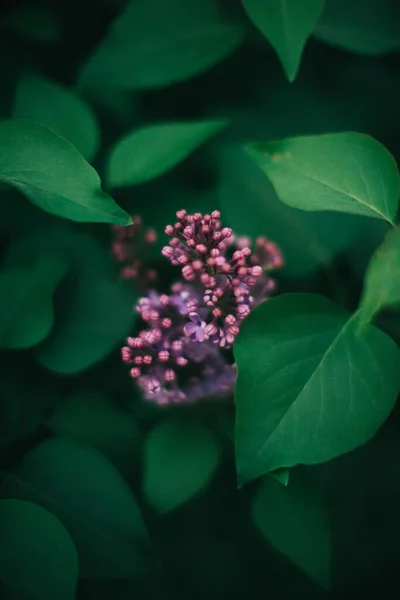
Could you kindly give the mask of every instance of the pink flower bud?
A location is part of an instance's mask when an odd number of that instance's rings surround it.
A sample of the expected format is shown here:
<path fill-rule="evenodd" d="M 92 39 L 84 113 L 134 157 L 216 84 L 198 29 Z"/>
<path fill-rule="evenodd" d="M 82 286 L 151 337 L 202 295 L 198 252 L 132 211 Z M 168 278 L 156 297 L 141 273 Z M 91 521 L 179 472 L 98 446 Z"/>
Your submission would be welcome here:
<path fill-rule="evenodd" d="M 152 356 L 150 355 L 145 355 L 143 358 L 143 364 L 148 365 L 150 365 L 153 361 Z"/>
<path fill-rule="evenodd" d="M 261 266 L 253 266 L 251 269 L 251 273 L 254 277 L 258 277 L 262 275 L 262 270 Z"/>
<path fill-rule="evenodd" d="M 164 379 L 167 381 L 171 381 L 175 380 L 175 372 L 171 369 L 166 369 L 165 373 L 164 374 Z"/>
<path fill-rule="evenodd" d="M 176 212 L 176 216 L 179 220 L 183 220 L 186 216 L 187 215 L 187 211 L 183 209 Z"/>
<path fill-rule="evenodd" d="M 172 325 L 172 320 L 169 318 L 163 318 L 161 322 L 162 327 L 166 329 L 170 328 Z"/>
<path fill-rule="evenodd" d="M 197 244 L 196 247 L 196 251 L 200 253 L 201 254 L 205 254 L 207 251 L 207 247 L 203 244 Z"/>
<path fill-rule="evenodd" d="M 211 214 L 211 217 L 214 219 L 219 219 L 221 215 L 219 211 L 218 210 L 214 210 Z"/>
<path fill-rule="evenodd" d="M 141 371 L 140 368 L 136 367 L 134 367 L 130 370 L 130 374 L 132 378 L 137 378 L 141 375 Z"/>
<path fill-rule="evenodd" d="M 164 230 L 166 235 L 171 236 L 173 235 L 174 231 L 174 229 L 172 225 L 167 225 Z"/>
<path fill-rule="evenodd" d="M 170 259 L 174 255 L 174 251 L 172 247 L 170 246 L 164 246 L 162 249 L 162 255 L 165 257 Z"/>
<path fill-rule="evenodd" d="M 158 359 L 162 362 L 167 362 L 169 359 L 169 352 L 165 350 L 161 351 L 160 351 L 158 355 Z"/>

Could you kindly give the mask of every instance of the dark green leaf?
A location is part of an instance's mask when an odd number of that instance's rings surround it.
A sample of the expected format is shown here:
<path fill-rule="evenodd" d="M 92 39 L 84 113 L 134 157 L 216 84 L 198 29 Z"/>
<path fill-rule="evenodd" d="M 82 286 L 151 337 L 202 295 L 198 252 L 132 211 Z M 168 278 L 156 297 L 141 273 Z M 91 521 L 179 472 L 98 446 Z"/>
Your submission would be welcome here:
<path fill-rule="evenodd" d="M 323 587 L 329 588 L 331 565 L 330 529 L 324 504 L 322 499 L 314 488 L 305 484 L 297 477 L 292 477 L 288 486 L 284 487 L 268 475 L 263 481 L 253 501 L 252 508 L 252 515 L 256 525 L 262 534 L 268 541 Z"/>
<path fill-rule="evenodd" d="M 131 0 L 95 53 L 84 67 L 81 76 L 81 82 L 85 87 L 99 84 L 129 89 L 153 88 L 167 85 L 187 79 L 210 68 L 233 52 L 243 40 L 244 32 L 242 27 L 224 20 L 216 3 L 212 0 L 165 0 L 161 3 L 157 0 Z"/>
<path fill-rule="evenodd" d="M 0 123 L 0 180 L 19 189 L 43 210 L 58 216 L 81 222 L 98 222 L 125 225 L 132 223 L 129 215 L 119 207 L 111 197 L 102 191 L 100 180 L 96 172 L 70 143 L 51 130 L 36 122 L 23 120 L 4 121 Z"/>
<path fill-rule="evenodd" d="M 99 450 L 117 465 L 133 463 L 137 449 L 139 437 L 138 427 L 132 417 L 123 411 L 102 394 L 94 390 L 87 390 L 72 394 L 62 403 L 58 407 L 52 416 L 48 424 L 53 431 L 61 435 L 65 435 L 90 444 Z"/>
<path fill-rule="evenodd" d="M 224 223 L 232 228 L 239 235 L 247 235 L 254 239 L 260 235 L 266 236 L 279 245 L 283 253 L 285 273 L 295 276 L 304 275 L 315 271 L 318 267 L 329 265 L 335 255 L 344 250 L 358 235 L 367 219 L 342 213 L 326 212 L 304 212 L 288 206 L 279 200 L 270 182 L 252 160 L 241 150 L 234 149 L 220 153 L 220 181 L 218 191 L 218 199 Z"/>
<path fill-rule="evenodd" d="M 400 305 L 400 229 L 398 228 L 390 231 L 382 244 L 373 256 L 366 272 L 364 289 L 360 305 L 362 312 L 363 318 L 368 321 L 381 309 L 387 307 L 394 307 Z"/>
<path fill-rule="evenodd" d="M 311 34 L 323 7 L 323 0 L 242 0 L 243 5 L 250 18 L 271 44 L 277 53 L 289 81 L 293 81 L 297 73 L 306 41 Z"/>
<path fill-rule="evenodd" d="M 0 349 L 9 348 L 18 349 L 31 347 L 46 338 L 52 329 L 54 321 L 53 296 L 55 289 L 66 272 L 69 265 L 65 257 L 56 254 L 48 255 L 36 256 L 31 267 L 23 266 L 8 267 L 0 272 Z"/>
<path fill-rule="evenodd" d="M 62 522 L 70 534 L 78 552 L 81 578 L 119 578 L 135 576 L 148 566 L 149 554 L 149 542 L 146 530 L 135 498 L 127 485 L 113 466 L 99 453 L 91 447 L 66 438 L 55 438 L 43 442 L 29 451 L 18 465 L 14 468 L 9 476 L 4 476 L 2 490 L 3 495 L 34 501 L 50 511 Z"/>
<path fill-rule="evenodd" d="M 400 380 L 400 353 L 394 342 L 378 329 L 368 326 L 360 330 L 357 314 L 351 317 L 322 296 L 307 294 L 288 294 L 272 299 L 256 308 L 243 324 L 234 348 L 238 371 L 236 390 L 236 459 L 239 483 L 242 484 L 270 471 L 299 464 L 315 464 L 330 460 L 368 441 L 388 416 L 396 401 Z"/>
<path fill-rule="evenodd" d="M 145 443 L 143 492 L 149 503 L 160 512 L 170 511 L 189 499 L 206 486 L 217 468 L 219 460 L 219 450 L 216 441 L 210 432 L 197 422 L 175 420 L 160 423 L 150 433 Z"/>
<path fill-rule="evenodd" d="M 228 125 L 226 121 L 205 121 L 203 122 L 185 122 L 165 123 L 147 126 L 128 134 L 118 141 L 109 155 L 107 173 L 107 182 L 110 187 L 116 187 L 142 183 L 160 176 L 171 169 L 184 159 L 203 143 Z"/>
<path fill-rule="evenodd" d="M 349 132 L 314 136 L 291 138 L 276 142 L 258 143 L 249 146 L 250 153 L 270 179 L 280 199 L 288 205 L 307 211 L 328 210 L 340 211 L 385 219 L 392 224 L 397 210 L 400 186 L 399 172 L 392 156 L 382 145 L 367 135 Z"/>
<path fill-rule="evenodd" d="M 62 33 L 60 24 L 55 13 L 46 7 L 34 6 L 24 6 L 2 17 L 1 24 L 3 29 L 14 32 L 35 42 L 46 43 L 52 44 L 58 42 L 62 37 Z"/>
<path fill-rule="evenodd" d="M 19 500 L 0 500 L 0 578 L 3 582 L 7 597 L 23 600 L 74 600 L 79 568 L 77 555 L 75 547 L 67 531 L 59 520 L 48 511 L 30 502 L 23 502 Z"/>
<path fill-rule="evenodd" d="M 353 52 L 372 56 L 379 55 L 398 50 L 400 46 L 400 12 L 398 3 L 391 0 L 351 0 L 327 0 L 325 8 L 315 30 L 316 37 L 322 41 Z"/>
<path fill-rule="evenodd" d="M 14 104 L 13 117 L 31 119 L 51 129 L 72 143 L 88 161 L 92 159 L 98 150 L 100 139 L 100 131 L 95 115 L 89 106 L 74 92 L 39 75 L 30 74 L 21 77 L 17 87 Z"/>

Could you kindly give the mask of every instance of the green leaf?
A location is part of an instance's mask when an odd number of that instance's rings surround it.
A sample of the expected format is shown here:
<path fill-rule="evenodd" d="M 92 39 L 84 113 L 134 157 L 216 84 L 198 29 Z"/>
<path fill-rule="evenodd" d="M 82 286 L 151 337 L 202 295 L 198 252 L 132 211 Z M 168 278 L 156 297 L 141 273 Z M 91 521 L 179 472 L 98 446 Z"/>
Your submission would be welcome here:
<path fill-rule="evenodd" d="M 400 12 L 398 3 L 387 0 L 354 0 L 350 3 L 346 0 L 327 0 L 326 7 L 319 20 L 314 33 L 319 40 L 355 53 L 377 56 L 398 50 L 400 46 L 399 36 L 400 32 Z"/>
<path fill-rule="evenodd" d="M 56 288 L 68 267 L 68 262 L 65 257 L 55 254 L 37 256 L 30 268 L 25 265 L 7 268 L 0 272 L 0 348 L 18 349 L 27 348 L 33 346 L 46 338 L 52 329 L 54 322 L 53 295 Z"/>
<path fill-rule="evenodd" d="M 373 256 L 369 264 L 366 274 L 364 288 L 360 304 L 363 318 L 368 322 L 383 308 L 395 307 L 400 305 L 400 229 L 397 228 L 390 231 L 382 244 Z"/>
<path fill-rule="evenodd" d="M 186 122 L 164 123 L 147 126 L 126 135 L 116 143 L 109 156 L 107 168 L 107 182 L 110 187 L 115 187 L 142 183 L 155 178 L 170 170 L 189 155 L 198 147 L 229 124 L 224 121 L 205 121 L 203 122 Z"/>
<path fill-rule="evenodd" d="M 98 150 L 100 142 L 100 130 L 94 113 L 89 106 L 77 95 L 73 91 L 51 81 L 40 75 L 29 74 L 21 77 L 17 86 L 13 112 L 14 117 L 34 120 L 51 129 L 74 145 L 88 161 L 92 159 Z"/>
<path fill-rule="evenodd" d="M 144 450 L 144 470 L 143 493 L 150 504 L 159 512 L 167 512 L 177 507 L 192 497 L 207 485 L 214 473 L 219 463 L 219 448 L 213 435 L 199 423 L 183 420 L 172 420 L 166 422 L 162 422 L 151 431 L 146 440 Z"/>
<path fill-rule="evenodd" d="M 59 373 L 69 374 L 83 371 L 104 358 L 129 334 L 134 317 L 133 309 L 136 299 L 135 289 L 126 282 L 117 280 L 110 254 L 96 242 L 94 238 L 79 233 L 64 224 L 39 231 L 16 242 L 10 247 L 5 259 L 5 265 L 28 264 L 32 255 L 41 254 L 51 256 L 56 252 L 71 261 L 71 267 L 57 291 L 55 299 L 55 323 L 50 335 L 35 351 L 36 359 L 44 366 Z"/>
<path fill-rule="evenodd" d="M 66 438 L 52 438 L 31 449 L 9 475 L 5 474 L 1 491 L 3 495 L 34 501 L 50 511 L 64 524 L 74 543 L 78 553 L 81 577 L 97 579 L 120 578 L 135 576 L 149 566 L 149 541 L 137 502 L 130 489 L 113 466 L 99 453 L 91 447 Z"/>
<path fill-rule="evenodd" d="M 351 450 L 369 440 L 388 416 L 396 401 L 400 380 L 400 353 L 395 343 L 381 331 L 371 326 L 360 329 L 356 313 L 351 317 L 324 297 L 310 294 L 287 294 L 269 300 L 255 309 L 243 324 L 234 347 L 234 352 L 238 368 L 238 376 L 235 394 L 236 402 L 236 460 L 239 484 L 243 484 L 261 475 L 283 467 L 324 462 Z"/>
<path fill-rule="evenodd" d="M 290 206 L 308 211 L 327 210 L 340 211 L 385 219 L 392 224 L 397 210 L 400 186 L 399 172 L 392 156 L 384 147 L 371 137 L 357 133 L 348 132 L 322 135 L 291 138 L 276 142 L 258 143 L 249 146 L 249 151 L 260 167 L 270 179 L 280 199 Z"/>
<path fill-rule="evenodd" d="M 132 223 L 129 215 L 118 206 L 112 198 L 101 189 L 101 183 L 97 173 L 71 144 L 51 130 L 36 122 L 25 120 L 0 121 L 0 180 L 19 189 L 33 202 L 42 209 L 54 215 L 80 222 L 96 222 L 126 225 Z"/>
<path fill-rule="evenodd" d="M 302 276 L 313 272 L 320 267 L 329 265 L 335 256 L 350 246 L 363 229 L 366 219 L 343 213 L 325 212 L 309 212 L 301 211 L 286 205 L 279 200 L 271 184 L 259 168 L 242 149 L 233 148 L 219 152 L 219 170 L 220 178 L 217 194 L 223 221 L 239 235 L 249 236 L 254 239 L 262 234 L 278 244 L 284 257 L 284 272 L 295 277 Z"/>
<path fill-rule="evenodd" d="M 324 588 L 329 588 L 330 581 L 331 561 L 330 529 L 325 507 L 322 499 L 315 489 L 301 481 L 298 477 L 292 477 L 288 487 L 284 487 L 271 477 L 265 477 L 252 503 L 252 515 L 257 527 L 265 538 L 276 548 Z"/>
<path fill-rule="evenodd" d="M 88 443 L 100 451 L 116 465 L 131 465 L 133 461 L 138 448 L 139 434 L 138 428 L 133 418 L 122 410 L 101 393 L 95 390 L 88 390 L 76 392 L 67 397 L 57 408 L 47 424 L 55 433 L 71 437 L 80 441 Z"/>
<path fill-rule="evenodd" d="M 8 500 L 0 500 L 0 578 L 3 583 L 8 598 L 23 600 L 74 600 L 78 576 L 78 559 L 75 547 L 67 531 L 59 520 L 48 511 L 32 503 L 12 499 Z"/>
<path fill-rule="evenodd" d="M 255 25 L 263 34 L 272 45 L 279 57 L 288 80 L 293 81 L 296 77 L 305 45 L 314 28 L 323 7 L 323 0 L 241 0 L 248 15 Z"/>
<path fill-rule="evenodd" d="M 271 475 L 273 477 L 282 485 L 286 487 L 288 486 L 289 482 L 290 474 L 290 470 L 288 469 L 280 469 L 272 472 Z"/>
<path fill-rule="evenodd" d="M 134 0 L 129 3 L 124 11 L 113 24 L 110 31 L 81 72 L 81 84 L 85 86 L 95 86 L 99 84 L 128 89 L 138 89 L 155 88 L 183 81 L 205 71 L 231 54 L 243 41 L 244 31 L 242 26 L 225 21 L 216 3 L 212 0 L 165 0 L 161 3 L 157 0 Z"/>
<path fill-rule="evenodd" d="M 57 17 L 55 13 L 47 7 L 33 6 L 24 6 L 2 17 L 1 22 L 1 27 L 8 31 L 14 32 L 35 42 L 50 44 L 59 42 L 62 38 L 62 31 Z"/>

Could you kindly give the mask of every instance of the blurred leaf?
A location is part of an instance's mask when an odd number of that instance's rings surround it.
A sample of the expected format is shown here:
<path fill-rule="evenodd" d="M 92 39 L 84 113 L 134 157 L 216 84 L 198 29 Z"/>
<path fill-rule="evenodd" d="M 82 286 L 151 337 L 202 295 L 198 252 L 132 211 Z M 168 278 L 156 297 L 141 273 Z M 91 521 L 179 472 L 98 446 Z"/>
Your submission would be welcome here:
<path fill-rule="evenodd" d="M 270 179 L 280 199 L 290 206 L 308 211 L 321 210 L 332 210 L 381 218 L 393 223 L 399 199 L 400 179 L 396 163 L 386 148 L 367 135 L 355 133 L 337 133 L 332 134 L 291 138 L 276 142 L 258 143 L 249 146 L 250 153 L 260 167 Z"/>
<path fill-rule="evenodd" d="M 286 487 L 288 486 L 290 477 L 290 470 L 288 469 L 279 469 L 279 470 L 271 472 L 271 476 L 275 478 L 280 484 Z"/>
<path fill-rule="evenodd" d="M 149 567 L 149 540 L 136 499 L 115 468 L 99 453 L 91 447 L 66 438 L 54 438 L 43 442 L 29 451 L 9 475 L 5 474 L 0 492 L 5 496 L 34 501 L 52 512 L 64 525 L 70 534 L 78 553 L 81 577 L 99 579 L 133 577 Z"/>
<path fill-rule="evenodd" d="M 359 0 L 326 0 L 326 7 L 319 20 L 314 33 L 317 39 L 352 52 L 375 56 L 398 50 L 400 46 L 400 8 L 396 0 Z"/>
<path fill-rule="evenodd" d="M 298 477 L 292 478 L 287 488 L 283 486 L 268 476 L 263 478 L 262 484 L 258 490 L 252 504 L 252 515 L 256 525 L 264 537 L 275 547 L 324 588 L 329 588 L 330 583 L 331 561 L 330 531 L 329 524 L 323 500 L 313 488 L 304 484 Z"/>
<path fill-rule="evenodd" d="M 369 440 L 389 415 L 396 401 L 400 380 L 400 352 L 392 340 L 377 328 L 367 326 L 359 332 L 357 314 L 350 316 L 322 296 L 307 294 L 286 294 L 272 299 L 256 308 L 243 323 L 233 351 L 239 368 L 235 393 L 236 405 L 236 460 L 239 484 L 243 484 L 261 475 L 283 467 L 289 467 L 299 464 L 315 464 L 327 461 L 353 449 Z"/>
<path fill-rule="evenodd" d="M 26 6 L 18 9 L 1 18 L 1 27 L 9 31 L 14 32 L 35 42 L 48 43 L 52 44 L 60 41 L 62 37 L 62 31 L 58 20 L 55 13 L 47 7 L 33 6 Z"/>
<path fill-rule="evenodd" d="M 52 329 L 54 322 L 53 295 L 56 288 L 68 267 L 68 262 L 64 257 L 55 254 L 36 256 L 31 268 L 24 266 L 17 266 L 0 271 L 0 349 L 8 348 L 19 349 L 31 347 L 45 339 Z"/>
<path fill-rule="evenodd" d="M 212 434 L 199 423 L 182 420 L 162 422 L 153 429 L 148 436 L 144 448 L 144 470 L 143 493 L 150 504 L 160 512 L 167 512 L 176 508 L 196 494 L 207 485 L 218 466 L 219 460 L 219 451 L 217 443 Z"/>
<path fill-rule="evenodd" d="M 113 24 L 109 33 L 83 68 L 81 75 L 81 82 L 85 87 L 102 83 L 110 86 L 131 89 L 157 88 L 182 81 L 205 71 L 231 54 L 243 42 L 244 32 L 242 27 L 224 20 L 216 3 L 212 0 L 165 0 L 161 3 L 157 0 L 131 0 L 124 11 Z"/>
<path fill-rule="evenodd" d="M 49 213 L 79 222 L 101 222 L 127 225 L 131 223 L 129 215 L 119 207 L 111 197 L 101 190 L 101 183 L 97 173 L 71 144 L 51 130 L 33 121 L 24 120 L 0 121 L 0 180 L 18 188 L 38 206 Z"/>
<path fill-rule="evenodd" d="M 122 463 L 133 463 L 138 450 L 139 430 L 132 416 L 125 413 L 100 392 L 93 390 L 88 390 L 73 393 L 62 403 L 58 407 L 47 424 L 55 433 L 68 436 L 92 445 L 118 466 Z"/>
<path fill-rule="evenodd" d="M 297 74 L 305 44 L 312 32 L 323 7 L 323 0 L 241 0 L 248 15 L 255 25 L 264 35 L 278 54 L 288 80 L 293 81 Z"/>
<path fill-rule="evenodd" d="M 71 260 L 71 268 L 58 289 L 55 298 L 55 323 L 50 335 L 35 351 L 36 358 L 44 366 L 59 373 L 76 373 L 88 368 L 105 357 L 128 335 L 134 318 L 133 309 L 136 299 L 134 288 L 126 282 L 117 280 L 110 254 L 99 245 L 95 239 L 78 233 L 66 225 L 57 227 L 54 225 L 49 229 L 40 230 L 16 242 L 10 247 L 6 257 L 6 265 L 19 264 L 37 253 L 51 255 L 57 252 Z"/>
<path fill-rule="evenodd" d="M 304 212 L 288 206 L 279 200 L 271 184 L 254 162 L 241 150 L 234 149 L 227 151 L 221 151 L 219 158 L 220 166 L 220 181 L 218 187 L 219 205 L 224 223 L 232 228 L 239 235 L 249 235 L 254 239 L 260 235 L 266 236 L 278 244 L 283 254 L 285 271 L 293 276 L 305 275 L 314 271 L 320 266 L 329 264 L 335 255 L 344 250 L 353 240 L 357 239 L 367 219 L 346 214 L 329 212 Z"/>
<path fill-rule="evenodd" d="M 75 547 L 67 531 L 59 520 L 48 511 L 30 502 L 23 501 L 11 500 L 0 500 L 0 576 L 7 592 L 7 597 L 22 600 L 74 600 L 79 568 L 77 555 Z"/>
<path fill-rule="evenodd" d="M 92 159 L 97 152 L 100 142 L 100 130 L 94 113 L 89 106 L 77 95 L 72 91 L 39 75 L 29 74 L 21 77 L 17 86 L 13 112 L 14 118 L 22 118 L 31 119 L 38 122 L 52 130 L 72 143 L 82 154 L 88 160 Z"/>
<path fill-rule="evenodd" d="M 362 315 L 366 321 L 370 321 L 380 309 L 394 307 L 400 305 L 400 229 L 397 228 L 390 231 L 382 244 L 373 256 L 367 270 L 363 292 L 360 304 Z"/>
<path fill-rule="evenodd" d="M 115 187 L 142 183 L 155 178 L 168 171 L 184 159 L 203 143 L 227 126 L 227 121 L 206 121 L 202 122 L 186 122 L 164 123 L 147 126 L 128 134 L 118 141 L 109 155 L 107 174 L 107 182 L 110 187 Z"/>

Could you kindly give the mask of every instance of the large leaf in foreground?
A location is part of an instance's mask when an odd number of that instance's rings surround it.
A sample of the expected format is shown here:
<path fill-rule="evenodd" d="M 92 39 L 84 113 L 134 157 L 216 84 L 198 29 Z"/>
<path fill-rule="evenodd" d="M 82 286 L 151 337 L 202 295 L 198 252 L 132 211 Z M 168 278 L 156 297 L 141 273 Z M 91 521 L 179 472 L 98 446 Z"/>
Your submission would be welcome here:
<path fill-rule="evenodd" d="M 4 474 L 0 492 L 5 496 L 33 501 L 52 512 L 65 526 L 72 538 L 77 550 L 80 564 L 80 575 L 85 578 L 119 578 L 135 576 L 149 566 L 149 541 L 137 502 L 130 489 L 113 466 L 99 453 L 90 447 L 66 438 L 54 438 L 43 442 L 29 451 L 18 465 L 13 468 L 11 474 Z"/>
<path fill-rule="evenodd" d="M 287 77 L 291 81 L 295 80 L 306 41 L 312 32 L 323 6 L 323 0 L 242 0 L 243 5 L 249 16 L 259 30 L 264 34 L 279 56 Z"/>
<path fill-rule="evenodd" d="M 45 211 L 58 216 L 80 222 L 96 222 L 126 225 L 132 223 L 129 215 L 117 205 L 109 195 L 102 191 L 99 176 L 73 145 L 53 131 L 36 122 L 22 119 L 0 122 L 0 182 L 4 182 L 19 189 L 33 202 Z"/>
<path fill-rule="evenodd" d="M 128 89 L 140 89 L 160 87 L 182 81 L 207 70 L 233 52 L 243 40 L 244 30 L 242 26 L 225 20 L 217 4 L 212 0 L 131 0 L 125 9 L 112 25 L 111 29 L 94 54 L 84 66 L 81 75 L 81 83 L 88 87 L 102 85 Z"/>
<path fill-rule="evenodd" d="M 280 199 L 288 205 L 307 211 L 330 210 L 381 218 L 393 223 L 399 201 L 400 181 L 399 174 L 395 161 L 386 148 L 368 135 L 350 132 L 323 135 L 289 138 L 274 142 L 256 143 L 249 146 L 249 152 L 270 179 Z"/>
<path fill-rule="evenodd" d="M 235 394 L 237 410 L 236 421 L 236 459 L 239 485 L 270 471 L 299 464 L 314 464 L 324 462 L 355 448 L 370 439 L 388 416 L 396 401 L 400 380 L 400 353 L 395 343 L 381 331 L 371 326 L 360 329 L 357 315 L 351 317 L 322 296 L 307 294 L 287 294 L 270 300 L 256 308 L 243 324 L 234 348 L 238 371 L 238 376 Z"/>
<path fill-rule="evenodd" d="M 364 290 L 362 296 L 360 305 L 363 316 L 366 320 L 371 320 L 380 309 L 400 306 L 400 229 L 397 228 L 390 231 L 381 245 L 377 250 L 373 256 L 368 267 L 365 278 Z"/>
<path fill-rule="evenodd" d="M 263 536 L 275 547 L 323 587 L 329 588 L 331 565 L 331 553 L 329 524 L 323 500 L 315 488 L 302 481 L 298 475 L 293 474 L 287 487 L 283 486 L 271 476 L 265 477 L 256 493 L 252 505 L 252 515 L 256 525 Z"/>
<path fill-rule="evenodd" d="M 66 529 L 56 517 L 36 504 L 13 499 L 2 499 L 0 503 L 0 577 L 8 598 L 23 600 L 74 600 L 78 576 L 78 559 L 75 547 Z"/>

